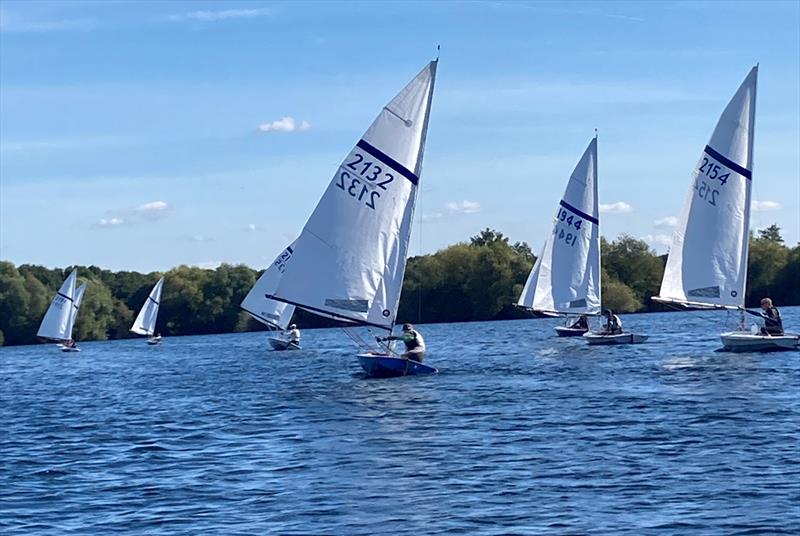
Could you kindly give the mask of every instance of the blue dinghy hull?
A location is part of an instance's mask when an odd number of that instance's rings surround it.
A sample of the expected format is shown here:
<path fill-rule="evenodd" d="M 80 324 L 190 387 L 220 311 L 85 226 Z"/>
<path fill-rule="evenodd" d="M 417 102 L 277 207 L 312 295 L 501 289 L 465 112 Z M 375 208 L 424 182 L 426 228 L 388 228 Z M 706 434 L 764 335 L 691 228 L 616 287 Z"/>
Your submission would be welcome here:
<path fill-rule="evenodd" d="M 436 368 L 410 360 L 394 356 L 383 354 L 358 354 L 359 362 L 367 374 L 372 377 L 397 377 L 411 375 L 433 374 L 439 372 Z"/>

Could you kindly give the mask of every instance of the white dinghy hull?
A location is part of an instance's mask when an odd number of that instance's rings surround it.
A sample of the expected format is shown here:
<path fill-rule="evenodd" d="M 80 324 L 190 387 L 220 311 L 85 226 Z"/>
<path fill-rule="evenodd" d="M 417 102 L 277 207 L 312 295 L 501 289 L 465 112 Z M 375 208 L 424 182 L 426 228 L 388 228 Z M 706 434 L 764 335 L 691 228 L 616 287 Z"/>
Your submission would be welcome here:
<path fill-rule="evenodd" d="M 720 337 L 725 350 L 733 352 L 760 352 L 800 350 L 800 335 L 794 334 L 785 334 L 781 336 L 774 336 L 755 334 L 748 332 L 736 331 L 721 334 Z"/>
<path fill-rule="evenodd" d="M 575 337 L 582 336 L 588 332 L 588 329 L 580 328 L 575 328 L 564 326 L 560 326 L 553 328 L 559 337 Z"/>
<path fill-rule="evenodd" d="M 650 336 L 631 333 L 626 333 L 611 335 L 607 335 L 595 333 L 587 333 L 582 336 L 585 338 L 589 345 L 611 345 L 636 344 L 645 342 Z"/>
<path fill-rule="evenodd" d="M 269 342 L 273 350 L 279 351 L 290 350 L 300 350 L 300 346 L 290 341 L 278 338 L 268 338 Z"/>

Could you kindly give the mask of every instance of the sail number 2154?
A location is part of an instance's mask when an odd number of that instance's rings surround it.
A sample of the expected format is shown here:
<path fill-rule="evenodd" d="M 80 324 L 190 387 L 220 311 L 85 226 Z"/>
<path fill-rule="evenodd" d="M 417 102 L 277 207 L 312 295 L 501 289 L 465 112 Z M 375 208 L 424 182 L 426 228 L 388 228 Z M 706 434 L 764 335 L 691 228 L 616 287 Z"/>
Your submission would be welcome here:
<path fill-rule="evenodd" d="M 359 201 L 363 201 L 368 208 L 375 210 L 377 201 L 381 195 L 380 190 L 386 191 L 388 184 L 394 181 L 394 176 L 386 171 L 376 162 L 370 161 L 361 154 L 356 152 L 353 156 L 354 160 L 347 162 L 340 168 L 336 182 L 336 186 Z"/>
<path fill-rule="evenodd" d="M 720 192 L 716 189 L 714 189 L 707 183 L 703 180 L 697 179 L 694 185 L 694 189 L 699 197 L 711 205 L 716 207 L 717 203 L 716 202 Z"/>

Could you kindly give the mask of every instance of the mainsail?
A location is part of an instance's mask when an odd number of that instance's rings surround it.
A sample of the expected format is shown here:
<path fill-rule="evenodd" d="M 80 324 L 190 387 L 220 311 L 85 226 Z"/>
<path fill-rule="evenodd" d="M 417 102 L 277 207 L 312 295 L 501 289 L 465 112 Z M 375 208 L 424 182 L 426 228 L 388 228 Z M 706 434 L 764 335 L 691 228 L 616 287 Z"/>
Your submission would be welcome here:
<path fill-rule="evenodd" d="M 155 327 L 159 308 L 164 277 L 161 277 L 152 289 L 140 311 L 130 331 L 139 335 L 152 336 L 155 332 Z"/>
<path fill-rule="evenodd" d="M 72 315 L 76 286 L 77 270 L 73 270 L 64 282 L 54 297 L 40 325 L 37 335 L 39 337 L 56 340 L 65 341 L 71 339 L 72 319 Z"/>
<path fill-rule="evenodd" d="M 653 298 L 658 301 L 719 308 L 738 308 L 744 306 L 747 267 L 757 80 L 758 66 L 749 73 L 725 109 L 693 173 L 690 189 L 671 245 L 659 296 Z"/>
<path fill-rule="evenodd" d="M 82 283 L 79 287 L 76 288 L 75 293 L 72 304 L 72 310 L 69 322 L 68 329 L 69 338 L 72 338 L 72 334 L 77 318 L 78 313 L 85 291 L 86 287 L 86 283 Z"/>
<path fill-rule="evenodd" d="M 287 328 L 295 309 L 293 305 L 271 299 L 266 295 L 272 295 L 275 291 L 282 275 L 292 257 L 295 244 L 293 243 L 280 253 L 273 263 L 268 267 L 245 297 L 240 306 L 245 311 L 258 321 L 268 326 L 283 330 Z"/>
<path fill-rule="evenodd" d="M 581 314 L 599 314 L 601 303 L 599 223 L 597 172 L 597 138 L 595 137 L 590 143 L 569 179 L 565 192 L 558 206 L 553 228 L 530 274 L 517 304 L 528 309 L 550 313 Z"/>
<path fill-rule="evenodd" d="M 418 188 L 437 64 L 434 59 L 385 106 L 372 124 L 341 164 L 293 247 L 292 261 L 280 278 L 275 292 L 268 297 L 298 306 L 324 316 L 390 329 L 394 325 L 405 269 L 413 215 Z"/>

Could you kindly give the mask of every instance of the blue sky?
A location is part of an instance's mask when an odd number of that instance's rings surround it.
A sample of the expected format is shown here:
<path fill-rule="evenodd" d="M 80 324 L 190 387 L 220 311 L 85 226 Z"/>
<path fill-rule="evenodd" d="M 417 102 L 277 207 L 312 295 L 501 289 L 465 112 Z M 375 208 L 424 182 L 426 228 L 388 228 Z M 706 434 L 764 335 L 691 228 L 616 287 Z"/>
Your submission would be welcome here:
<path fill-rule="evenodd" d="M 300 231 L 338 165 L 384 104 L 442 47 L 411 254 L 434 251 L 491 226 L 540 250 L 567 179 L 597 127 L 599 131 L 599 171 L 602 233 L 611 239 L 624 232 L 645 239 L 662 252 L 688 190 L 691 172 L 723 108 L 753 64 L 760 62 L 755 154 L 753 227 L 779 223 L 789 244 L 800 241 L 800 2 L 439 2 L 435 3 L 101 2 L 4 2 L 0 6 L 0 259 L 54 266 L 93 264 L 113 269 L 162 270 L 180 264 L 211 266 L 224 260 L 263 268 Z"/>

